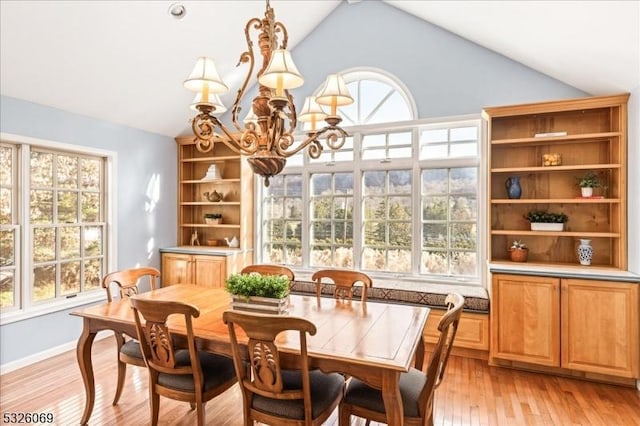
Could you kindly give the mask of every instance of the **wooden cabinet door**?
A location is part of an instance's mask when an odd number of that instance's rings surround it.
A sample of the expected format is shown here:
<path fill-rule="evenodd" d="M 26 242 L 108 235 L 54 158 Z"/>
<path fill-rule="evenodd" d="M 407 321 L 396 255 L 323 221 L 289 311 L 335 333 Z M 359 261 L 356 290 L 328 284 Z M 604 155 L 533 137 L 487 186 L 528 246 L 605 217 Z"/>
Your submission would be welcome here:
<path fill-rule="evenodd" d="M 181 284 L 192 283 L 191 273 L 192 261 L 192 256 L 187 254 L 167 253 L 162 253 L 162 285 L 165 286 L 175 284 Z"/>
<path fill-rule="evenodd" d="M 562 367 L 578 370 L 633 378 L 639 376 L 639 349 L 638 284 L 572 279 L 562 279 Z"/>
<path fill-rule="evenodd" d="M 213 287 L 217 288 L 222 287 L 226 278 L 226 258 L 224 257 L 201 255 L 194 255 L 193 258 L 194 261 L 193 266 L 194 281 L 196 285 L 208 287 Z"/>
<path fill-rule="evenodd" d="M 555 278 L 493 274 L 491 317 L 491 340 L 490 351 L 491 357 L 557 367 L 560 363 L 560 280 Z"/>

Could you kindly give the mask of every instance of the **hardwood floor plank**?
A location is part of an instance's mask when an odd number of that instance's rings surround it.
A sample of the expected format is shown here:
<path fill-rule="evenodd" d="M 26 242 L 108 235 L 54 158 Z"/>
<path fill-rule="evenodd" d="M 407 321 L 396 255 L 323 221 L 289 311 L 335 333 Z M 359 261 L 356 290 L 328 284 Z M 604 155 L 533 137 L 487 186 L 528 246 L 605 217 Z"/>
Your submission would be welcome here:
<path fill-rule="evenodd" d="M 640 392 L 635 389 L 495 367 L 489 367 L 485 361 L 452 356 L 443 382 L 436 392 L 434 425 L 457 425 L 508 426 L 515 425 L 527 425 L 640 426 Z M 0 377 L 0 412 L 31 412 L 54 413 L 55 425 L 67 426 L 78 423 L 84 408 L 84 391 L 74 350 Z M 112 337 L 96 342 L 93 349 L 94 366 L 96 377 L 96 401 L 90 424 L 95 425 L 124 426 L 149 424 L 149 413 L 146 369 L 129 366 L 121 399 L 117 406 L 111 406 L 116 384 L 116 354 Z M 218 426 L 238 426 L 243 425 L 239 387 L 235 386 L 206 405 L 207 424 Z M 189 426 L 195 423 L 195 414 L 187 404 L 161 398 L 160 409 L 160 424 L 167 426 Z M 336 410 L 325 424 L 329 426 L 337 426 L 338 419 Z M 352 418 L 351 426 L 364 426 L 364 419 Z"/>

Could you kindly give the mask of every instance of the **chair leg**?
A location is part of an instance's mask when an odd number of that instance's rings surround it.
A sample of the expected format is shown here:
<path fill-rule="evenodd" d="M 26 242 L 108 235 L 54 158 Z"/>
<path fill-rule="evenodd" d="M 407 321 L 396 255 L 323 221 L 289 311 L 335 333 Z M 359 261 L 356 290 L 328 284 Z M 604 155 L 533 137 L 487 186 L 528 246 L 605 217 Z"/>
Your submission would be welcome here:
<path fill-rule="evenodd" d="M 196 401 L 196 405 L 197 425 L 200 426 L 205 426 L 205 404 L 201 401 Z"/>
<path fill-rule="evenodd" d="M 150 378 L 149 385 L 149 397 L 150 401 L 151 421 L 151 426 L 157 426 L 159 417 L 159 395 L 155 391 L 154 384 Z"/>
<path fill-rule="evenodd" d="M 350 409 L 347 408 L 343 402 L 339 406 L 339 426 L 349 426 L 350 422 Z"/>
<path fill-rule="evenodd" d="M 116 390 L 112 405 L 117 405 L 121 395 L 123 388 L 126 375 L 126 363 L 122 362 L 119 358 L 120 354 L 120 350 L 125 341 L 123 335 L 119 333 L 115 333 L 115 337 L 117 345 L 117 363 L 118 361 L 117 370 L 117 379 Z"/>

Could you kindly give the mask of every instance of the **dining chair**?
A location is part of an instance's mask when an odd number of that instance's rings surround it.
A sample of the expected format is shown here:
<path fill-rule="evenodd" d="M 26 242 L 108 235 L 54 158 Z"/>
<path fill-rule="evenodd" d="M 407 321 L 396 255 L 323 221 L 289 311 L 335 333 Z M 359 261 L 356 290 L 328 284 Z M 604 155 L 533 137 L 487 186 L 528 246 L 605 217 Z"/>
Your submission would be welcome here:
<path fill-rule="evenodd" d="M 339 404 L 343 396 L 345 383 L 343 376 L 337 373 L 324 373 L 319 370 L 309 370 L 309 361 L 307 355 L 307 334 L 312 335 L 316 334 L 316 326 L 306 319 L 294 317 L 246 313 L 235 311 L 225 311 L 222 320 L 228 325 L 235 367 L 243 398 L 244 418 L 245 426 L 252 425 L 254 421 L 268 424 L 287 425 L 320 425 L 327 419 Z M 275 342 L 279 334 L 287 330 L 299 331 L 299 336 L 290 336 L 294 340 L 299 340 L 299 351 L 292 357 L 296 363 L 296 369 L 282 369 L 280 365 L 281 356 L 291 357 L 290 353 L 282 355 Z M 242 332 L 248 337 L 247 350 L 242 349 L 238 338 Z"/>
<path fill-rule="evenodd" d="M 433 406 L 435 389 L 439 386 L 443 379 L 448 359 L 456 334 L 465 299 L 461 295 L 454 293 L 448 295 L 445 300 L 448 309 L 441 319 L 438 325 L 440 336 L 429 359 L 426 373 L 414 368 L 410 369 L 408 373 L 402 373 L 399 380 L 400 392 L 403 405 L 404 424 L 413 426 L 422 425 L 433 425 Z M 348 384 L 345 396 L 339 407 L 339 426 L 349 426 L 351 414 L 367 419 L 367 425 L 371 421 L 386 423 L 386 414 L 381 390 L 370 387 L 356 378 L 352 378 Z"/>
<path fill-rule="evenodd" d="M 316 291 L 317 297 L 321 297 L 322 285 L 326 278 L 335 284 L 334 297 L 345 299 L 345 298 L 352 299 L 354 286 L 359 282 L 362 283 L 361 301 L 366 302 L 367 298 L 367 289 L 372 287 L 372 279 L 366 274 L 361 272 L 350 270 L 326 269 L 317 271 L 312 275 L 312 279 L 316 284 Z"/>
<path fill-rule="evenodd" d="M 197 424 L 201 426 L 205 424 L 205 403 L 223 392 L 237 382 L 232 359 L 224 356 L 197 350 L 193 330 L 192 319 L 199 317 L 200 311 L 196 306 L 176 301 L 147 300 L 131 297 L 131 304 L 133 309 L 138 337 L 149 373 L 149 387 L 151 422 L 153 426 L 158 424 L 160 395 L 175 400 L 189 402 L 192 408 L 196 408 Z M 172 315 L 178 315 L 184 318 L 180 320 L 186 327 L 188 349 L 174 347 L 171 330 L 167 325 L 167 318 Z"/>
<path fill-rule="evenodd" d="M 161 274 L 157 269 L 150 267 L 143 267 L 139 268 L 132 268 L 113 272 L 106 275 L 102 281 L 102 286 L 106 291 L 108 303 L 113 301 L 112 291 L 112 287 L 117 287 L 119 298 L 129 297 L 137 294 L 141 291 L 139 285 L 144 281 L 148 281 L 149 289 L 155 289 L 158 285 Z M 146 367 L 141 349 L 138 340 L 133 336 L 125 337 L 125 335 L 116 332 L 115 337 L 117 345 L 118 365 L 116 393 L 113 400 L 112 405 L 116 405 L 120 398 L 124 386 L 124 382 L 126 375 L 126 365 L 128 364 L 140 367 Z"/>
<path fill-rule="evenodd" d="M 241 270 L 241 274 L 258 273 L 262 275 L 267 275 L 286 276 L 289 280 L 291 285 L 295 278 L 294 272 L 289 268 L 285 266 L 280 265 L 268 264 L 254 264 L 246 266 Z"/>

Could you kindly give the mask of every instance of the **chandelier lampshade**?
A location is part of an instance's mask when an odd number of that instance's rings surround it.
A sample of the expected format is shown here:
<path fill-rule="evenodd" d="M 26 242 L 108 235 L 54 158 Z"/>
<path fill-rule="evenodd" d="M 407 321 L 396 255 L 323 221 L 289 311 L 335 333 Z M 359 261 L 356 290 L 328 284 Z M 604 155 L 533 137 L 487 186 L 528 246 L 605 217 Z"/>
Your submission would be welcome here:
<path fill-rule="evenodd" d="M 307 96 L 305 100 L 303 107 L 298 118 L 301 122 L 309 122 L 311 131 L 316 131 L 316 124 L 320 121 L 325 119 L 327 115 L 320 107 L 312 96 Z"/>
<path fill-rule="evenodd" d="M 327 78 L 321 91 L 316 98 L 316 102 L 321 105 L 326 105 L 331 107 L 331 117 L 336 115 L 337 106 L 343 106 L 348 105 L 354 102 L 342 77 L 338 74 L 330 74 Z"/>
<path fill-rule="evenodd" d="M 292 59 L 289 51 L 282 49 L 277 49 L 272 52 L 271 58 L 266 70 L 258 79 L 259 83 L 265 86 L 276 90 L 276 96 L 283 96 L 283 89 L 291 89 L 299 87 L 303 85 L 304 81 Z"/>
<path fill-rule="evenodd" d="M 194 111 L 198 111 L 197 106 L 198 104 L 209 103 L 213 108 L 212 113 L 218 114 L 223 113 L 227 111 L 227 109 L 224 105 L 220 99 L 218 95 L 210 91 L 209 90 L 208 99 L 206 102 L 203 102 L 202 97 L 203 93 L 201 92 L 197 93 L 190 107 Z"/>
<path fill-rule="evenodd" d="M 304 80 L 287 49 L 288 33 L 283 23 L 275 20 L 275 12 L 267 0 L 264 18 L 252 18 L 246 24 L 244 31 L 248 49 L 241 54 L 239 64 L 248 64 L 249 68 L 244 82 L 238 91 L 231 112 L 232 128 L 225 126 L 216 115 L 227 110 L 217 95 L 229 90 L 219 75 L 212 59 L 200 57 L 183 86 L 198 93 L 191 107 L 199 113 L 192 119 L 192 130 L 195 136 L 196 148 L 202 152 L 212 151 L 215 142 L 222 142 L 234 152 L 248 156 L 247 161 L 255 173 L 265 178 L 265 186 L 269 186 L 269 178 L 280 173 L 286 164 L 286 159 L 305 149 L 311 158 L 319 158 L 323 150 L 322 138 L 329 149 L 336 150 L 343 146 L 348 135 L 339 125 L 342 120 L 337 114 L 337 106 L 344 106 L 353 102 L 345 83 L 339 74 L 332 74 L 326 81 L 318 98 L 308 97 L 299 116 L 297 115 L 293 97 L 288 90 L 302 86 Z M 262 66 L 255 73 L 258 83 L 258 95 L 253 99 L 249 113 L 241 123 L 238 119 L 241 103 L 249 82 L 254 75 L 255 58 L 251 30 L 258 30 L 256 51 L 262 56 Z M 297 120 L 311 123 L 311 130 L 303 141 L 297 142 L 294 136 Z M 331 106 L 331 115 L 327 116 L 318 104 Z M 326 124 L 321 128 L 316 130 L 316 124 L 323 120 Z"/>
<path fill-rule="evenodd" d="M 189 77 L 184 82 L 185 88 L 196 92 L 200 92 L 204 96 L 205 93 L 224 93 L 229 89 L 219 76 L 214 62 L 212 59 L 205 57 L 200 57 L 197 61 Z"/>

